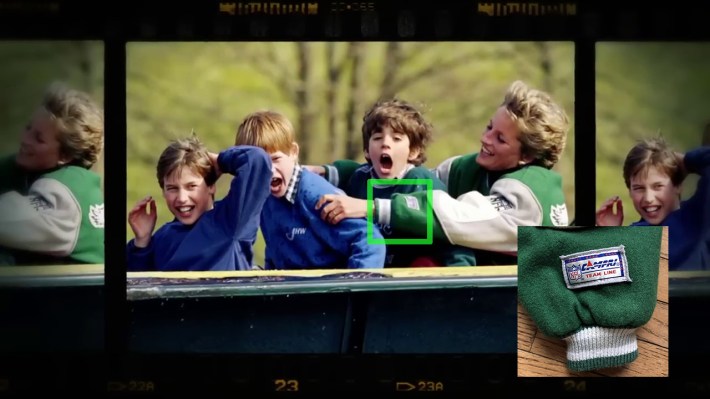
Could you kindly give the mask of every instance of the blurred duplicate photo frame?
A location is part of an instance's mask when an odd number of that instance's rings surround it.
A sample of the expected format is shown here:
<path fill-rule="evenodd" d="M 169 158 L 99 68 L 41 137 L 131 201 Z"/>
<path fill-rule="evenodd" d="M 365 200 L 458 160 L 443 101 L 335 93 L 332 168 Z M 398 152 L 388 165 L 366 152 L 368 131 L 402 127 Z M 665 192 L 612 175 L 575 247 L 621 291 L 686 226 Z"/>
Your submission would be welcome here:
<path fill-rule="evenodd" d="M 519 233 L 518 295 L 518 377 L 669 377 L 668 226 L 575 227 L 553 228 L 520 226 Z"/>
<path fill-rule="evenodd" d="M 103 161 L 104 117 L 104 44 L 99 41 L 0 40 L 0 58 L 4 59 L 0 79 L 4 94 L 0 100 L 0 118 L 3 124 L 3 138 L 0 142 L 0 312 L 0 353 L 12 354 L 69 352 L 74 353 L 97 353 L 104 350 L 104 165 Z"/>
<path fill-rule="evenodd" d="M 482 219 L 496 219 L 515 207 L 504 193 L 525 183 L 556 194 L 545 199 L 547 207 L 535 222 L 545 225 L 566 225 L 574 221 L 574 44 L 570 42 L 130 42 L 126 44 L 127 130 L 127 297 L 131 316 L 130 351 L 161 353 L 510 354 L 516 353 L 516 242 L 486 244 L 485 250 L 458 244 L 466 229 L 480 229 Z M 554 133 L 547 148 L 521 147 L 522 113 L 514 123 L 505 104 L 519 104 L 519 96 L 535 103 Z M 398 216 L 417 210 L 399 225 L 425 226 L 402 240 L 429 240 L 429 244 L 407 242 L 412 253 L 421 254 L 400 264 L 390 259 L 403 259 L 392 232 Z M 483 207 L 448 220 L 437 206 L 455 208 L 461 199 Z M 356 238 L 365 243 L 358 255 L 338 253 L 342 243 Z M 511 172 L 525 168 L 542 177 L 532 183 Z M 396 193 L 381 198 L 377 191 L 390 187 Z M 424 186 L 419 192 L 397 190 L 406 186 Z M 178 240 L 197 230 L 201 239 Z M 223 257 L 224 245 L 240 248 Z M 540 126 L 524 126 L 530 132 L 540 132 Z M 473 187 L 460 182 L 465 179 L 478 181 Z M 229 234 L 243 235 L 236 245 Z M 213 259 L 214 263 L 200 264 L 197 259 Z M 348 225 L 349 233 L 332 233 Z M 372 253 L 358 264 L 361 253 Z"/>
<path fill-rule="evenodd" d="M 703 42 L 649 42 L 637 43 L 615 42 L 597 42 L 596 47 L 596 119 L 597 225 L 610 226 L 619 225 L 628 226 L 663 225 L 669 228 L 669 292 L 672 311 L 670 368 L 672 375 L 693 373 L 691 362 L 684 357 L 710 353 L 710 346 L 696 327 L 696 315 L 703 312 L 710 306 L 710 116 L 706 94 L 710 88 L 710 80 L 704 72 L 710 58 L 710 44 Z"/>

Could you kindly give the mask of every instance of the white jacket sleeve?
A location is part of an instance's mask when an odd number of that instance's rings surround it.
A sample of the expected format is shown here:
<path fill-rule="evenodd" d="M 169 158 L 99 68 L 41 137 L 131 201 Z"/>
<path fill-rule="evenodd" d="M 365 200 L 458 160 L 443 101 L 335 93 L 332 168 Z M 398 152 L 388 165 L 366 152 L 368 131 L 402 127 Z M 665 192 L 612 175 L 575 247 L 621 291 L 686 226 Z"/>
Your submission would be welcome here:
<path fill-rule="evenodd" d="M 440 179 L 444 184 L 444 185 L 448 187 L 448 182 L 451 166 L 454 160 L 462 156 L 458 155 L 449 158 L 445 160 L 441 163 L 434 169 L 432 171 L 438 179 Z"/>
<path fill-rule="evenodd" d="M 57 256 L 67 256 L 72 253 L 77 243 L 82 216 L 80 206 L 73 194 L 65 185 L 54 179 L 41 178 L 32 184 L 26 197 L 15 191 L 6 192 L 0 196 L 0 245 L 9 248 L 32 251 Z"/>
<path fill-rule="evenodd" d="M 513 254 L 517 253 L 517 226 L 541 226 L 543 218 L 542 207 L 530 189 L 518 180 L 504 178 L 495 182 L 491 188 L 489 196 L 483 196 L 480 192 L 473 191 L 463 194 L 456 199 L 451 198 L 446 192 L 435 190 L 433 194 L 433 209 L 446 235 L 451 243 L 471 248 L 480 249 Z"/>

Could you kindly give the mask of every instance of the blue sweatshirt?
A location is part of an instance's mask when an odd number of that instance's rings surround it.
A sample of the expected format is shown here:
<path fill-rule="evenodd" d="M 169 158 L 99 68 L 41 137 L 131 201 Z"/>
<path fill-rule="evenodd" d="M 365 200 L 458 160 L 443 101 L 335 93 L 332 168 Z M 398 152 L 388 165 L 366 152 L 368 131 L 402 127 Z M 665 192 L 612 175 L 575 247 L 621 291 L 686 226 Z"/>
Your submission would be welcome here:
<path fill-rule="evenodd" d="M 207 271 L 252 270 L 253 248 L 258 228 L 259 215 L 265 201 L 270 194 L 270 182 L 272 175 L 270 158 L 262 148 L 248 146 L 236 146 L 221 152 L 218 157 L 218 164 L 221 171 L 234 175 L 227 195 L 220 201 L 216 201 L 213 209 L 206 212 L 192 225 L 185 225 L 176 220 L 165 224 L 155 232 L 147 248 L 137 248 L 132 239 L 127 245 L 127 262 L 129 271 Z"/>
<path fill-rule="evenodd" d="M 669 227 L 669 270 L 710 270 L 710 147 L 706 146 L 687 152 L 684 158 L 684 164 L 689 173 L 698 173 L 700 177 L 696 190 L 692 197 L 682 202 L 680 208 L 670 213 L 660 225 Z M 642 220 L 631 225 L 634 226 L 646 226 L 650 225 L 647 221 Z"/>
<path fill-rule="evenodd" d="M 267 199 L 261 216 L 261 229 L 266 243 L 265 260 L 265 269 L 289 269 L 382 268 L 385 260 L 386 246 L 378 244 L 367 244 L 367 222 L 366 218 L 354 219 L 345 219 L 333 226 L 320 218 L 320 210 L 316 210 L 316 204 L 323 194 L 343 194 L 323 178 L 303 168 L 291 178 L 297 178 L 295 195 L 292 203 L 286 197 L 278 198 L 271 196 Z M 373 225 L 373 238 L 382 241 L 382 236 L 377 227 Z"/>

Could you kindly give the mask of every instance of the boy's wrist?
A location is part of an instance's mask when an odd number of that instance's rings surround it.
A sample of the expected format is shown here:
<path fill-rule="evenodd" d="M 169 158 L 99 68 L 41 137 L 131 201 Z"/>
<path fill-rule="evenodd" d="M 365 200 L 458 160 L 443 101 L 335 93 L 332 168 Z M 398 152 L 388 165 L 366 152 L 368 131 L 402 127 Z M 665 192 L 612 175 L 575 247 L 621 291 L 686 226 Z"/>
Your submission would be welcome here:
<path fill-rule="evenodd" d="M 148 247 L 151 241 L 151 235 L 147 237 L 139 238 L 135 238 L 134 241 L 134 246 L 137 248 L 144 248 Z"/>

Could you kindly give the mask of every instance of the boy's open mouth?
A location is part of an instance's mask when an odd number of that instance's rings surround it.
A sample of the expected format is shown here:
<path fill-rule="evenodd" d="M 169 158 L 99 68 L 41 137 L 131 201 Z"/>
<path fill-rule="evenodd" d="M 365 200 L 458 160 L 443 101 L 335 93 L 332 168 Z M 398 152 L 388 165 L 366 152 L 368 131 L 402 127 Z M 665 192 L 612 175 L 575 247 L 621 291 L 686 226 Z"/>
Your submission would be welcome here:
<path fill-rule="evenodd" d="M 282 179 L 278 177 L 273 177 L 270 184 L 272 188 L 276 188 L 280 186 L 282 182 Z"/>
<path fill-rule="evenodd" d="M 380 157 L 380 165 L 381 171 L 385 173 L 389 173 L 391 170 L 393 165 L 393 161 L 391 157 L 387 154 L 382 154 Z"/>

